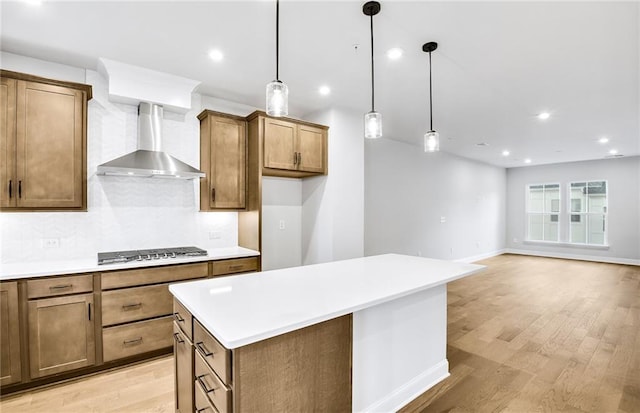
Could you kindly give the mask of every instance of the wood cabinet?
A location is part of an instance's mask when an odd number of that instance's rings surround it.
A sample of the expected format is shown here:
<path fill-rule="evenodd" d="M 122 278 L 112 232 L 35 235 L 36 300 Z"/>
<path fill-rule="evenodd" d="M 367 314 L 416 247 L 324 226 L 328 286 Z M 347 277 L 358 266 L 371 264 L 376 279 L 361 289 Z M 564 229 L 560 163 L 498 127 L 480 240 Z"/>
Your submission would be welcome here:
<path fill-rule="evenodd" d="M 231 350 L 225 348 L 197 319 L 193 318 L 193 348 L 189 362 L 191 375 L 187 377 L 185 365 L 187 356 L 178 354 L 179 350 L 176 343 L 176 395 L 177 411 L 183 412 L 181 406 L 194 406 L 196 412 L 231 413 L 255 412 L 310 411 L 351 412 L 351 378 L 352 318 L 350 314 Z M 180 335 L 180 339 L 188 344 L 188 337 Z M 183 333 L 176 325 L 173 333 Z M 183 308 L 175 299 L 173 304 Z M 188 396 L 193 398 L 186 402 Z"/>
<path fill-rule="evenodd" d="M 0 113 L 0 145 L 2 165 L 0 169 L 1 188 L 0 193 L 0 208 L 7 210 L 86 210 L 86 136 L 87 102 L 91 97 L 91 86 L 67 82 L 63 82 L 7 71 L 0 71 L 1 84 L 0 95 L 2 106 Z"/>
<path fill-rule="evenodd" d="M 200 196 L 201 204 L 200 209 L 204 211 L 224 209 L 244 209 L 246 205 L 247 143 L 246 122 L 243 118 L 212 111 L 205 110 L 198 117 L 201 123 L 200 128 L 201 159 L 200 167 L 207 175 L 200 181 Z"/>
<path fill-rule="evenodd" d="M 18 302 L 18 295 L 17 282 L 7 282 L 5 283 L 0 283 L 0 385 L 4 386 L 10 384 L 21 381 L 21 361 Z"/>
<path fill-rule="evenodd" d="M 107 362 L 169 348 L 173 345 L 172 322 L 174 318 L 172 297 L 168 289 L 169 283 L 184 280 L 190 280 L 207 277 L 209 273 L 209 264 L 205 262 L 191 264 L 175 265 L 108 272 L 101 275 L 102 287 L 102 322 L 103 360 Z"/>
<path fill-rule="evenodd" d="M 93 293 L 29 300 L 28 307 L 29 354 L 30 372 L 31 379 L 38 378 L 93 365 L 95 361 L 95 343 Z"/>
<path fill-rule="evenodd" d="M 189 413 L 193 412 L 194 398 L 194 383 L 193 379 L 194 363 L 194 355 L 192 342 L 188 336 L 177 323 L 173 323 L 174 351 L 174 366 L 175 376 L 176 412 L 185 413 Z M 189 320 L 192 318 L 189 314 Z"/>
<path fill-rule="evenodd" d="M 255 112 L 248 119 L 257 119 L 257 122 L 250 122 L 249 127 L 258 129 L 257 135 L 262 143 L 263 165 L 262 174 L 271 176 L 300 177 L 327 174 L 327 150 L 328 128 L 323 126 L 295 120 L 269 117 L 261 112 Z"/>

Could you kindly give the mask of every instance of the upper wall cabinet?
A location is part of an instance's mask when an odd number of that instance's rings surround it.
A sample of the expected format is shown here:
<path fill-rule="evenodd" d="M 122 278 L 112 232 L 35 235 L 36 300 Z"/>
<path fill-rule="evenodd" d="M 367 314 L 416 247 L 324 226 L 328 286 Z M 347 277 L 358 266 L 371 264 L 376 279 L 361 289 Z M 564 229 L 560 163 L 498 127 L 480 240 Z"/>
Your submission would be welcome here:
<path fill-rule="evenodd" d="M 200 182 L 200 211 L 223 210 L 240 210 L 245 209 L 246 202 L 247 148 L 247 141 L 246 122 L 243 118 L 212 111 L 206 110 L 198 115 L 200 122 L 200 151 L 201 159 L 200 167 L 207 174 Z"/>
<path fill-rule="evenodd" d="M 286 118 L 273 118 L 268 116 L 263 112 L 256 111 L 249 116 L 249 135 L 258 137 L 262 147 L 262 174 L 270 176 L 293 177 L 302 177 L 327 174 L 327 151 L 328 127 Z"/>
<path fill-rule="evenodd" d="M 7 71 L 0 71 L 0 173 L 0 207 L 4 210 L 86 210 L 86 156 L 87 102 L 92 96 L 91 86 L 87 85 L 53 80 Z"/>

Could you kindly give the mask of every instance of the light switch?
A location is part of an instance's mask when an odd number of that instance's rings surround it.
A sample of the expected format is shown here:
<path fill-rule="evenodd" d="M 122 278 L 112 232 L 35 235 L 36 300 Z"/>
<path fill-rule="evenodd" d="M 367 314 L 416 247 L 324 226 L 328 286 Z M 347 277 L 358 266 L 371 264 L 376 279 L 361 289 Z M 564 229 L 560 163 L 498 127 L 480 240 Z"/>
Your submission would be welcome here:
<path fill-rule="evenodd" d="M 284 220 L 280 220 L 279 223 L 279 228 L 280 230 L 284 230 L 285 228 L 285 222 Z"/>

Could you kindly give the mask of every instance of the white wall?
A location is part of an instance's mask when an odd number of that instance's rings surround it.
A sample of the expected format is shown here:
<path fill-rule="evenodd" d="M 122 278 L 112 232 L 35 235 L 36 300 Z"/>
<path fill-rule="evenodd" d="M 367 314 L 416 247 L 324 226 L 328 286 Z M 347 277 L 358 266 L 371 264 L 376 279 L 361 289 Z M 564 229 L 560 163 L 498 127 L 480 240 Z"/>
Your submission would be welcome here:
<path fill-rule="evenodd" d="M 2 68 L 48 77 L 90 83 L 93 87 L 93 99 L 89 101 L 88 124 L 88 212 L 58 212 L 0 213 L 0 262 L 7 263 L 12 262 L 83 258 L 94 256 L 99 251 L 196 245 L 205 248 L 237 246 L 237 212 L 199 212 L 199 200 L 198 181 L 155 180 L 139 178 L 95 176 L 96 166 L 136 149 L 137 139 L 137 106 L 110 103 L 108 99 L 106 79 L 96 72 L 3 53 Z M 183 115 L 165 111 L 163 145 L 165 151 L 194 166 L 199 166 L 199 122 L 196 117 L 203 107 L 236 113 L 243 110 L 246 115 L 252 108 L 211 98 L 202 98 L 194 93 L 192 101 L 192 110 Z M 45 238 L 58 238 L 60 248 L 44 249 L 41 241 Z M 209 239 L 212 232 L 221 238 Z"/>
<path fill-rule="evenodd" d="M 552 256 L 580 258 L 619 262 L 640 263 L 640 157 L 607 159 L 507 169 L 507 247 L 516 252 L 532 253 Z M 523 242 L 526 235 L 525 204 L 525 193 L 526 185 L 532 183 L 552 183 L 559 182 L 561 186 L 563 208 L 567 197 L 567 186 L 570 181 L 608 180 L 608 229 L 609 249 L 589 248 L 564 245 L 547 245 Z M 567 228 L 561 230 L 560 240 L 566 242 L 568 238 Z"/>
<path fill-rule="evenodd" d="M 393 252 L 442 259 L 471 259 L 493 254 L 504 249 L 506 204 L 505 200 L 506 170 L 441 152 L 426 154 L 420 147 L 386 139 L 367 141 L 365 145 L 365 256 Z"/>
<path fill-rule="evenodd" d="M 308 115 L 305 119 L 329 126 L 328 155 L 328 175 L 302 179 L 302 261 L 304 265 L 360 257 L 364 255 L 364 143 L 361 114 L 343 109 L 335 108 L 319 113 Z"/>
<path fill-rule="evenodd" d="M 302 202 L 301 198 L 302 190 L 302 180 L 298 179 L 267 177 L 263 177 L 262 190 L 262 269 L 267 270 L 298 266 L 302 265 Z"/>

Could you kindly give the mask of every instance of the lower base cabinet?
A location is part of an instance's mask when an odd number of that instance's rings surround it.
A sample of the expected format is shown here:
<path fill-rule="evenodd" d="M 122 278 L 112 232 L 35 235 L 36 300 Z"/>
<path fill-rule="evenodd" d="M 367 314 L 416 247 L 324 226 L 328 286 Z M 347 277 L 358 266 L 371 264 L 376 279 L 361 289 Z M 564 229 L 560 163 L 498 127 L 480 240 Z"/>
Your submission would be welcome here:
<path fill-rule="evenodd" d="M 192 413 L 194 410 L 194 383 L 192 379 L 194 357 L 193 346 L 186 334 L 182 332 L 179 326 L 173 322 L 174 352 L 174 369 L 176 376 L 175 385 L 176 403 L 176 412 L 185 413 Z M 203 406 L 199 410 L 196 407 L 196 412 L 203 412 Z M 210 413 L 216 413 L 212 409 Z"/>
<path fill-rule="evenodd" d="M 160 318 L 132 323 L 114 327 L 103 328 L 103 353 L 105 362 L 133 356 L 165 348 L 172 347 L 172 316 L 166 316 Z"/>
<path fill-rule="evenodd" d="M 21 362 L 18 301 L 17 282 L 8 282 L 0 284 L 0 383 L 3 386 L 21 381 Z"/>
<path fill-rule="evenodd" d="M 95 363 L 95 341 L 94 318 L 92 313 L 93 299 L 93 293 L 32 300 L 28 302 L 29 334 L 29 351 L 30 373 L 31 378 L 38 378 L 90 366 Z"/>

